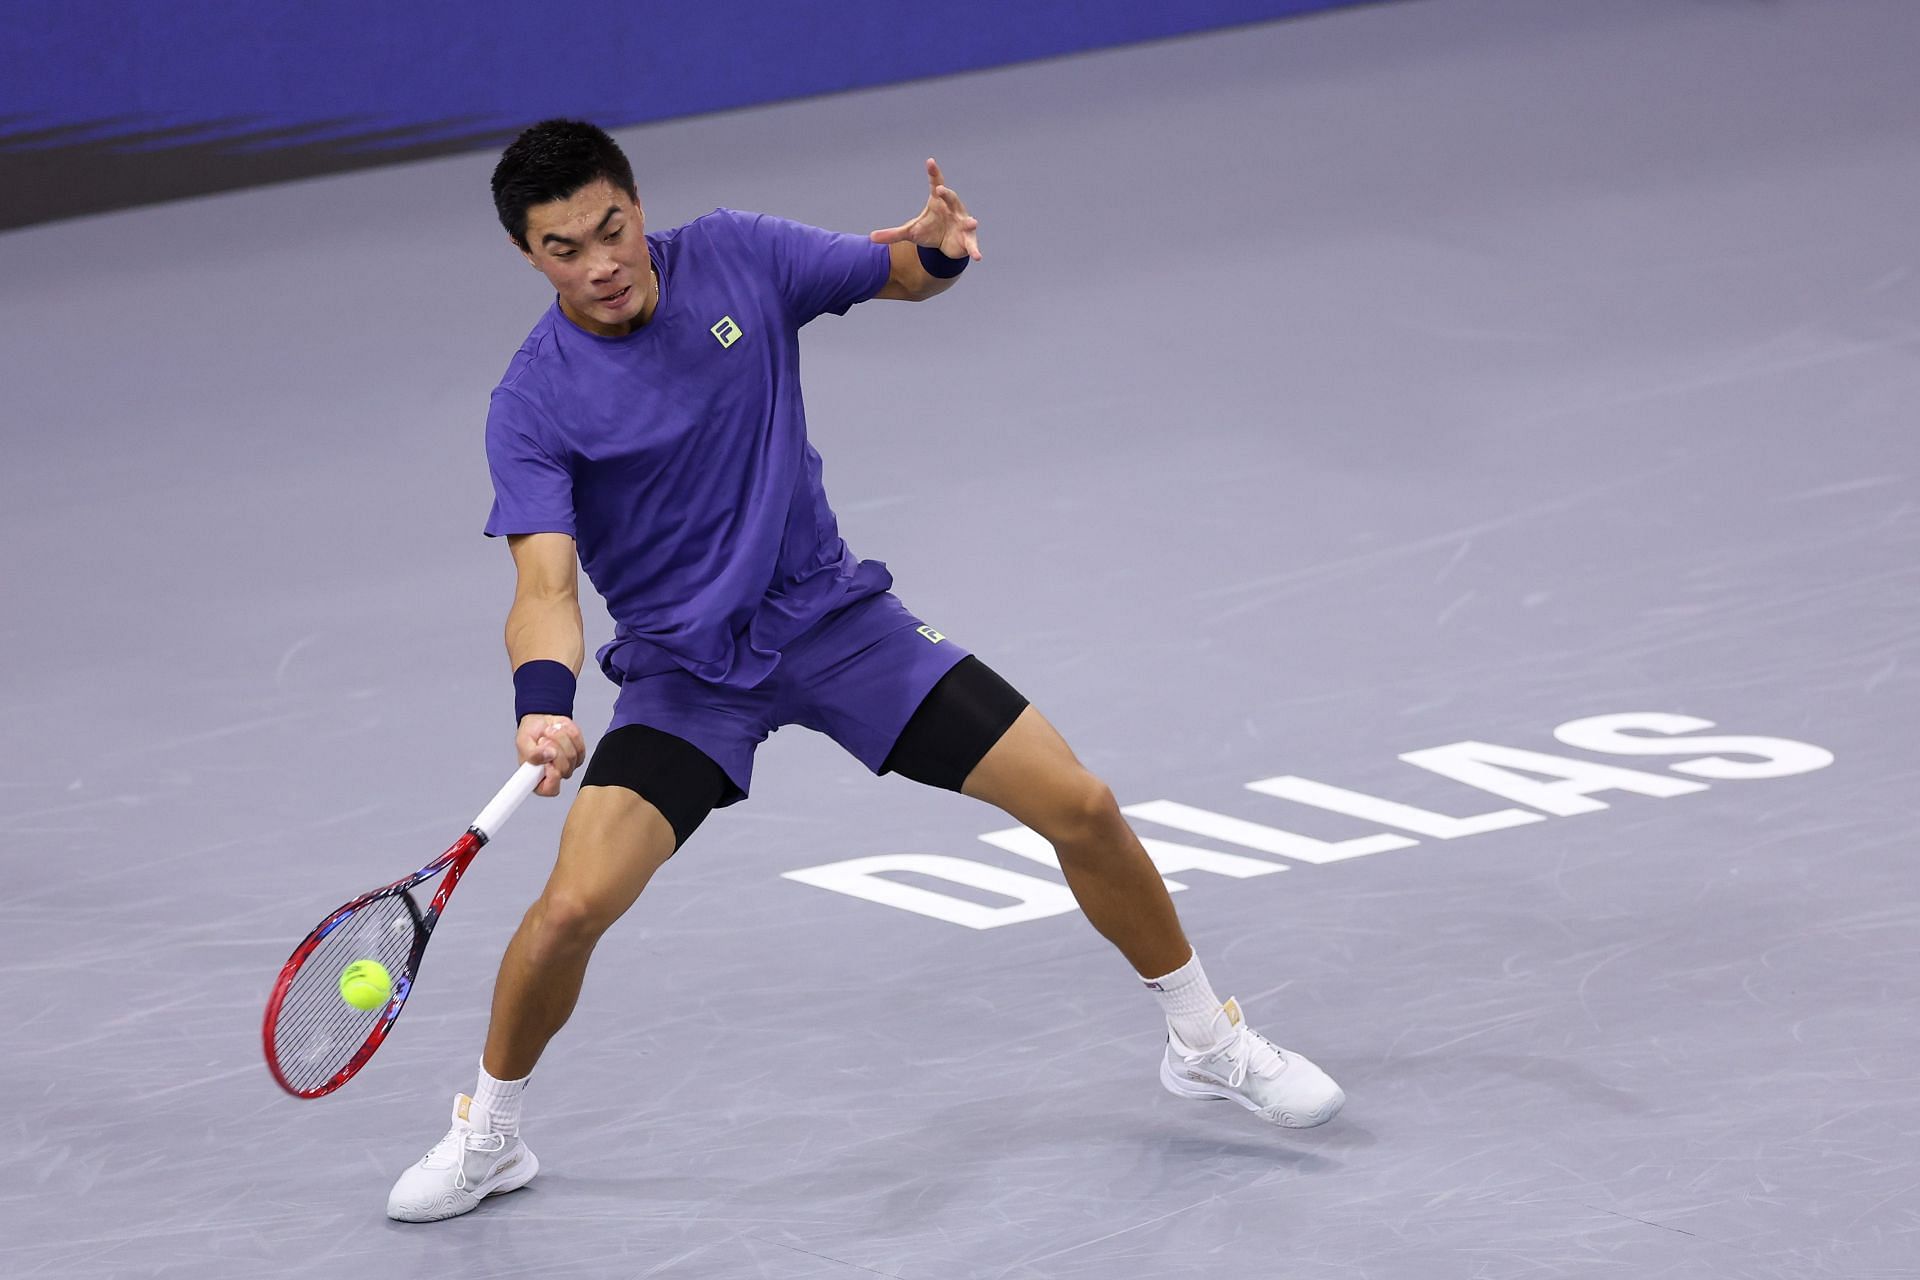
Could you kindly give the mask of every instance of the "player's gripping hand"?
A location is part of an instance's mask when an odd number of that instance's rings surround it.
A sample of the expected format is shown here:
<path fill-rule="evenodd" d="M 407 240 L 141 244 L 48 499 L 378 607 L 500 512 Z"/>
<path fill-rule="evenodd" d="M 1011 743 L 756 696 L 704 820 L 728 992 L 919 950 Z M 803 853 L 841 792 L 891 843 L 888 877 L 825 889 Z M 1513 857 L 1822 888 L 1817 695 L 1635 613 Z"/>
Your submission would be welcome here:
<path fill-rule="evenodd" d="M 516 734 L 516 750 L 522 763 L 544 763 L 547 767 L 544 775 L 535 788 L 535 794 L 548 797 L 558 796 L 562 782 L 571 775 L 585 756 L 584 738 L 577 725 L 568 717 L 542 713 L 523 716 Z"/>
<path fill-rule="evenodd" d="M 977 261 L 982 258 L 977 235 L 979 220 L 970 215 L 957 193 L 945 185 L 943 175 L 935 159 L 925 161 L 930 189 L 928 201 L 919 215 L 907 223 L 870 232 L 870 241 L 885 245 L 905 240 L 921 247 L 937 250 L 950 259 L 970 258 Z"/>

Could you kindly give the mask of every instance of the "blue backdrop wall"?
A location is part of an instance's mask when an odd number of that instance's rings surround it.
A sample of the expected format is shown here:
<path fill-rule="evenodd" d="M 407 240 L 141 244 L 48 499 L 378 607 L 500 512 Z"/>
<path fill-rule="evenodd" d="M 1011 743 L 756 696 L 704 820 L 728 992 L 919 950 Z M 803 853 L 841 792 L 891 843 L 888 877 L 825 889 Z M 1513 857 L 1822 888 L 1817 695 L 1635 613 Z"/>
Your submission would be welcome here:
<path fill-rule="evenodd" d="M 740 0 L 669 4 L 640 0 L 547 5 L 520 0 L 414 0 L 262 3 L 258 0 L 64 0 L 9 4 L 0 27 L 0 228 L 148 201 L 497 143 L 534 119 L 572 114 L 615 126 L 968 70 L 1342 6 L 1364 0 L 973 0 L 961 5 L 907 6 L 860 0 Z"/>

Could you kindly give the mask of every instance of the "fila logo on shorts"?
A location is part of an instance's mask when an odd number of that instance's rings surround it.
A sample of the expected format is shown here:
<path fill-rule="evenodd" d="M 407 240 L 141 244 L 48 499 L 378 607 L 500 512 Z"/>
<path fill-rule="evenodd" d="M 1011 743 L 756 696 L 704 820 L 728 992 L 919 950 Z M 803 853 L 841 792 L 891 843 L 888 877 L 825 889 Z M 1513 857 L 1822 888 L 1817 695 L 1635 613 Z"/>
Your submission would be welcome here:
<path fill-rule="evenodd" d="M 731 316 L 723 316 L 721 320 L 712 326 L 710 330 L 723 348 L 730 348 L 744 333 Z"/>
<path fill-rule="evenodd" d="M 941 643 L 945 638 L 944 634 L 929 625 L 923 625 L 917 628 L 917 632 L 935 644 Z"/>

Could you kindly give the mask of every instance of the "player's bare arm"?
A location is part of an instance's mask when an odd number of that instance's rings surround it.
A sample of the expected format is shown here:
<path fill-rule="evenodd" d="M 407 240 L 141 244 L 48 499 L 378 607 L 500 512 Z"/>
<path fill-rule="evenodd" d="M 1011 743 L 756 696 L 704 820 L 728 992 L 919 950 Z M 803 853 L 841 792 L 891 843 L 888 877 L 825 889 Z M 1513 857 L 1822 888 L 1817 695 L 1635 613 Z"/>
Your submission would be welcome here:
<path fill-rule="evenodd" d="M 875 230 L 869 235 L 873 243 L 890 245 L 890 273 L 888 281 L 874 296 L 879 299 L 923 301 L 947 290 L 956 282 L 957 272 L 944 278 L 929 272 L 922 263 L 920 249 L 933 250 L 956 262 L 982 259 L 977 237 L 978 219 L 970 215 L 957 193 L 947 185 L 936 159 L 925 161 L 930 190 L 925 207 L 915 218 L 899 226 Z"/>
<path fill-rule="evenodd" d="M 511 666 L 516 670 L 530 661 L 545 660 L 562 663 L 577 675 L 584 658 L 583 626 L 578 597 L 577 559 L 574 539 L 565 534 L 552 532 L 510 536 L 508 541 L 517 571 L 515 595 L 506 620 L 505 639 Z M 516 751 L 523 762 L 548 764 L 546 775 L 535 789 L 537 794 L 554 797 L 585 755 L 583 735 L 570 717 L 531 713 L 520 720 L 516 735 Z"/>

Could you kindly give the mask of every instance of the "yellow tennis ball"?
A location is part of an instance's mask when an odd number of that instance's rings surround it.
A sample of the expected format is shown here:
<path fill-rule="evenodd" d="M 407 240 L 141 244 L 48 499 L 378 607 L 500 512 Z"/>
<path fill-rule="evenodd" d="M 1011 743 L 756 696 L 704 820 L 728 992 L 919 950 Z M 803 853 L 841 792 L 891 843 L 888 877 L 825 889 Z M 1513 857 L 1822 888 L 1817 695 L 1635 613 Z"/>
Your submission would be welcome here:
<path fill-rule="evenodd" d="M 391 998 L 392 990 L 391 976 L 383 965 L 372 959 L 362 959 L 349 964 L 342 972 L 339 982 L 341 998 L 352 1007 L 365 1011 L 370 1011 L 381 1007 Z"/>

